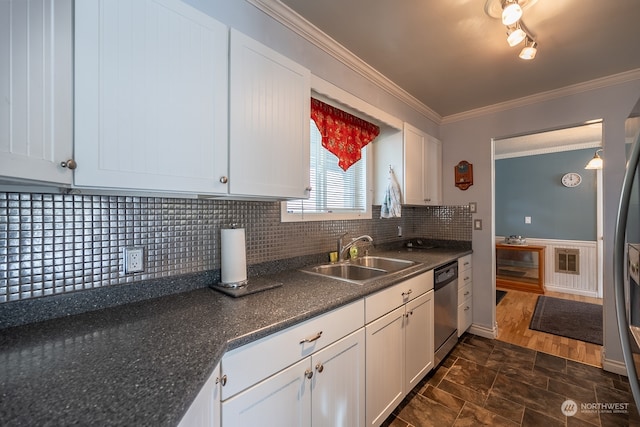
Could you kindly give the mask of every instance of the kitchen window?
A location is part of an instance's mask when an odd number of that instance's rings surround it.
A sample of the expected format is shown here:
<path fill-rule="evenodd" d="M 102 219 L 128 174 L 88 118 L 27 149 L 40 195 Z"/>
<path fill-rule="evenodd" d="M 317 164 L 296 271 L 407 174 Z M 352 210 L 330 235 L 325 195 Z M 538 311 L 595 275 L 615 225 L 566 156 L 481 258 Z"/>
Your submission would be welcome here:
<path fill-rule="evenodd" d="M 281 217 L 283 222 L 346 219 L 368 219 L 372 218 L 371 209 L 371 157 L 369 151 L 370 145 L 365 147 L 361 151 L 361 159 L 355 163 L 344 172 L 338 164 L 338 158 L 322 146 L 322 137 L 314 121 L 310 119 L 310 176 L 311 190 L 308 199 L 293 200 L 282 203 L 282 212 Z"/>

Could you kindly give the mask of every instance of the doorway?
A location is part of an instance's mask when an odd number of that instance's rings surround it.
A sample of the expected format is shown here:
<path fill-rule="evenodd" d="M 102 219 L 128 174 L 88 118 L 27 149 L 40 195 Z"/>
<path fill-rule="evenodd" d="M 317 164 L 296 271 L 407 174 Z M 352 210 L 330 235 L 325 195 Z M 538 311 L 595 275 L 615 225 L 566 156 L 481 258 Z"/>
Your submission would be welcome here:
<path fill-rule="evenodd" d="M 586 164 L 602 146 L 602 122 L 585 124 L 532 134 L 493 139 L 494 171 L 493 182 L 494 224 L 496 244 L 513 235 L 531 245 L 545 246 L 544 262 L 545 266 L 544 281 L 546 295 L 602 304 L 603 280 L 603 221 L 602 170 L 584 170 Z M 570 343 L 564 350 L 533 335 L 528 328 L 529 319 L 522 318 L 534 309 L 537 295 L 506 289 L 507 295 L 496 309 L 497 316 L 498 338 L 507 336 L 507 341 L 522 345 L 525 341 L 543 351 L 551 352 L 541 347 L 554 347 L 566 357 L 571 348 L 580 347 L 583 354 L 589 353 L 589 360 L 578 360 L 591 364 L 601 365 L 599 349 L 583 349 L 583 344 Z M 579 252 L 580 272 L 557 271 L 557 248 Z M 514 302 L 518 303 L 514 310 L 520 317 L 505 315 L 503 308 Z M 566 174 L 580 182 L 562 182 Z"/>

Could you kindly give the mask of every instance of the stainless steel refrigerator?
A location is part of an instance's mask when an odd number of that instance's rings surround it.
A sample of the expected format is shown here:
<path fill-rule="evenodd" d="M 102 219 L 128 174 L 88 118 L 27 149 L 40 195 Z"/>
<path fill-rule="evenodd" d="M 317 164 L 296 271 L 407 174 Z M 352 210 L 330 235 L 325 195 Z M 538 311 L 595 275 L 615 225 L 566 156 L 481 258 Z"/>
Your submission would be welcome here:
<path fill-rule="evenodd" d="M 640 369 L 640 173 L 638 169 L 640 164 L 640 101 L 625 123 L 626 132 L 627 164 L 618 211 L 614 241 L 614 287 L 616 307 L 616 313 L 623 354 L 628 376 L 636 407 L 640 408 L 640 383 L 638 376 Z"/>

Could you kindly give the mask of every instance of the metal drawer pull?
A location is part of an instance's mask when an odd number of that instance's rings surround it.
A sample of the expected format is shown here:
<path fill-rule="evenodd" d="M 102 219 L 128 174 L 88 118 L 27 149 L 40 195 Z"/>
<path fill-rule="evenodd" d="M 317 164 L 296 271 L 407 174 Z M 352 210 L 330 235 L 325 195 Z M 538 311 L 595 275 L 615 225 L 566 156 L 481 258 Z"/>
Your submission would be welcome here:
<path fill-rule="evenodd" d="M 225 386 L 227 381 L 227 375 L 223 375 L 222 377 L 218 377 L 215 382 L 216 384 L 220 383 L 223 386 Z"/>
<path fill-rule="evenodd" d="M 318 363 L 315 368 L 319 373 L 323 372 L 324 366 L 323 367 L 322 363 Z"/>
<path fill-rule="evenodd" d="M 464 310 L 465 311 L 467 311 L 471 308 L 468 306 L 466 306 Z"/>
<path fill-rule="evenodd" d="M 471 264 L 469 262 L 465 262 L 464 264 L 465 266 Z"/>
<path fill-rule="evenodd" d="M 470 277 L 466 277 L 465 276 L 464 281 L 470 280 Z"/>
<path fill-rule="evenodd" d="M 319 331 L 317 334 L 312 337 L 306 338 L 300 341 L 300 344 L 303 344 L 309 342 L 313 342 L 317 340 L 321 337 L 322 333 L 322 331 Z"/>
<path fill-rule="evenodd" d="M 471 293 L 468 291 L 467 290 L 464 294 L 464 296 L 468 295 Z"/>
<path fill-rule="evenodd" d="M 400 295 L 404 296 L 402 297 L 410 295 L 412 293 L 412 289 L 410 289 L 406 292 L 402 292 L 402 294 Z"/>
<path fill-rule="evenodd" d="M 305 375 L 307 379 L 311 379 L 313 376 L 313 371 L 311 369 L 307 369 L 304 374 Z"/>

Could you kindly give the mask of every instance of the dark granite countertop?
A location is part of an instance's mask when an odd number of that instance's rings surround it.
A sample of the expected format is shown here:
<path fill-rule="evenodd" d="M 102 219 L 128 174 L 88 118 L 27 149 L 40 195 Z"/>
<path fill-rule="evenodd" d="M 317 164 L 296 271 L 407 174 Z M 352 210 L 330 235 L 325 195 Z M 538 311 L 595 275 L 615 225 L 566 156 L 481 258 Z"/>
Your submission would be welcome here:
<path fill-rule="evenodd" d="M 281 287 L 234 299 L 211 289 L 206 288 L 61 318 L 0 330 L 0 417 L 3 426 L 48 425 L 101 425 L 172 426 L 177 424 L 202 386 L 226 351 L 288 327 L 361 298 L 416 274 L 433 268 L 471 252 L 470 250 L 437 249 L 429 251 L 386 250 L 376 254 L 416 261 L 422 264 L 365 285 L 354 284 L 307 274 L 296 270 L 279 273 L 268 278 L 284 283 Z"/>

